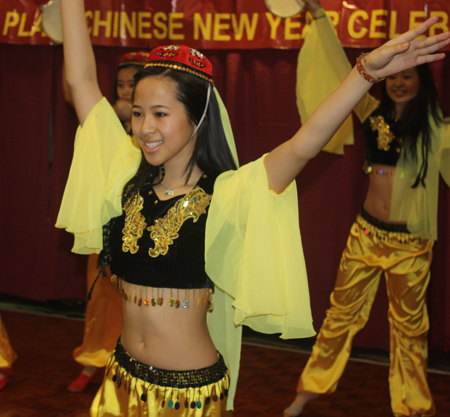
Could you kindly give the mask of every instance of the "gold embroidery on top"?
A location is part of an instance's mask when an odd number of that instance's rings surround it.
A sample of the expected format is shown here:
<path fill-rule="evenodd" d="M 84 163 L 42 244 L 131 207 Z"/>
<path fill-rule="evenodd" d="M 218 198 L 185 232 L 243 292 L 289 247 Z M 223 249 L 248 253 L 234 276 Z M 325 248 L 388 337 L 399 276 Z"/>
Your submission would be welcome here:
<path fill-rule="evenodd" d="M 123 240 L 122 250 L 126 252 L 130 251 L 133 255 L 138 251 L 139 247 L 137 244 L 138 239 L 142 236 L 146 224 L 144 216 L 140 212 L 143 208 L 144 200 L 138 191 L 133 198 L 128 200 L 124 206 L 124 210 L 126 214 L 122 240 Z"/>
<path fill-rule="evenodd" d="M 385 121 L 384 117 L 380 115 L 375 117 L 370 117 L 370 125 L 373 131 L 378 131 L 378 135 L 377 139 L 378 143 L 378 149 L 382 149 L 386 151 L 390 149 L 389 145 L 395 137 L 390 130 L 390 126 Z"/>
<path fill-rule="evenodd" d="M 187 219 L 192 218 L 194 223 L 197 221 L 201 214 L 206 213 L 206 207 L 210 204 L 211 196 L 207 194 L 200 188 L 196 187 L 179 200 L 167 213 L 163 218 L 155 220 L 155 224 L 146 229 L 151 232 L 150 237 L 155 243 L 155 248 L 149 248 L 149 255 L 154 258 L 160 255 L 166 255 L 169 249 L 169 245 L 173 244 L 174 240 L 179 237 L 178 232 L 183 224 Z"/>

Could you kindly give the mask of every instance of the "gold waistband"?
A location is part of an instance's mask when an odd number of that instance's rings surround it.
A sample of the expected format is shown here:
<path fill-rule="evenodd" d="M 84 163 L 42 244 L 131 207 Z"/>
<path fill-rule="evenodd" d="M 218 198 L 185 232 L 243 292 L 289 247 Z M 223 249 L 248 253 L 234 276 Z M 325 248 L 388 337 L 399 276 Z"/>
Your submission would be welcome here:
<path fill-rule="evenodd" d="M 373 217 L 366 211 L 363 208 L 355 220 L 355 222 L 364 232 L 368 236 L 380 241 L 385 241 L 395 239 L 402 243 L 407 243 L 419 238 L 408 231 L 406 225 L 400 224 L 394 224 L 386 223 Z"/>

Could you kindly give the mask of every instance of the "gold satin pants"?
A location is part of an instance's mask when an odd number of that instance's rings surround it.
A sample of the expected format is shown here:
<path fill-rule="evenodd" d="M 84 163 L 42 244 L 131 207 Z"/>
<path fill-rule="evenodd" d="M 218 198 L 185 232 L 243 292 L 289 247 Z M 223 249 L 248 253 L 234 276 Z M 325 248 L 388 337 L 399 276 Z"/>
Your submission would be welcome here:
<path fill-rule="evenodd" d="M 105 367 L 113 351 L 122 330 L 122 303 L 120 295 L 118 294 L 109 279 L 100 276 L 98 279 L 86 308 L 84 333 L 82 345 L 73 351 L 73 356 L 76 361 L 84 366 Z M 89 255 L 87 273 L 87 289 L 90 290 L 99 272 L 97 266 L 98 254 Z"/>
<path fill-rule="evenodd" d="M 17 357 L 10 343 L 6 329 L 4 326 L 0 314 L 0 368 L 11 368 L 13 363 Z"/>
<path fill-rule="evenodd" d="M 299 380 L 297 392 L 326 393 L 334 392 L 347 363 L 351 350 L 353 338 L 366 325 L 378 287 L 381 274 L 385 275 L 389 305 L 388 318 L 390 329 L 390 358 L 389 381 L 392 409 L 395 416 L 425 415 L 430 416 L 435 413 L 435 408 L 426 378 L 427 370 L 427 338 L 429 323 L 425 297 L 430 277 L 430 269 L 433 241 L 422 240 L 407 233 L 394 232 L 380 229 L 366 220 L 369 215 L 366 211 L 365 219 L 359 214 L 351 229 L 347 244 L 342 256 L 334 289 L 330 297 L 331 307 L 326 311 L 326 316 L 309 360 Z"/>
<path fill-rule="evenodd" d="M 103 382 L 92 404 L 90 411 L 90 417 L 155 417 L 223 417 L 231 415 L 226 412 L 226 407 L 229 384 L 229 372 L 224 363 L 223 359 L 219 354 L 217 363 L 209 367 L 197 370 L 187 371 L 170 371 L 158 369 L 139 362 L 130 357 L 121 344 L 119 339 L 115 350 L 108 364 Z"/>

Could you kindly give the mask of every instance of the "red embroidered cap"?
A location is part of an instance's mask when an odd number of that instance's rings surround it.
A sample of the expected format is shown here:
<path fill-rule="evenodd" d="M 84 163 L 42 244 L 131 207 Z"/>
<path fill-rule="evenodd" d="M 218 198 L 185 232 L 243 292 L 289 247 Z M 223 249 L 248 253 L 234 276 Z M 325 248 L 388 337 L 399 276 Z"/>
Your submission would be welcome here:
<path fill-rule="evenodd" d="M 150 52 L 144 51 L 140 51 L 136 52 L 131 52 L 124 55 L 121 59 L 121 60 L 119 64 L 119 69 L 121 66 L 128 65 L 144 65 L 149 61 L 150 57 Z"/>
<path fill-rule="evenodd" d="M 152 66 L 160 66 L 187 72 L 191 73 L 209 82 L 214 85 L 213 78 L 212 64 L 204 55 L 195 49 L 182 45 L 168 45 L 155 48 L 151 51 L 145 68 Z"/>

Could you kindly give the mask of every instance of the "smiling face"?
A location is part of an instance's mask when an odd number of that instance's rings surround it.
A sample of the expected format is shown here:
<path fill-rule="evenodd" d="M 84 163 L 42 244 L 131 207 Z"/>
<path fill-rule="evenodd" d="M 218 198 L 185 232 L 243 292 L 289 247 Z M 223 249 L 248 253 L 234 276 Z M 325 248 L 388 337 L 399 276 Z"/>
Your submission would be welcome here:
<path fill-rule="evenodd" d="M 141 148 L 148 163 L 154 166 L 165 164 L 166 168 L 175 167 L 179 169 L 185 169 L 192 154 L 195 144 L 195 137 L 189 140 L 195 128 L 188 117 L 184 105 L 177 99 L 175 83 L 169 78 L 152 76 L 141 79 L 135 89 L 132 111 L 132 130 Z"/>
<path fill-rule="evenodd" d="M 116 83 L 116 90 L 118 98 L 127 101 L 131 101 L 132 94 L 135 86 L 134 76 L 137 71 L 136 67 L 128 67 L 119 70 L 117 74 Z"/>
<path fill-rule="evenodd" d="M 390 76 L 386 78 L 386 92 L 391 99 L 396 105 L 397 115 L 399 115 L 409 101 L 415 98 L 420 88 L 420 81 L 419 76 L 415 68 L 413 68 Z"/>

